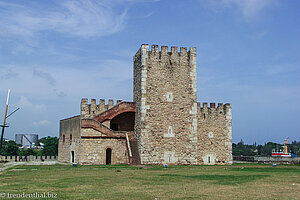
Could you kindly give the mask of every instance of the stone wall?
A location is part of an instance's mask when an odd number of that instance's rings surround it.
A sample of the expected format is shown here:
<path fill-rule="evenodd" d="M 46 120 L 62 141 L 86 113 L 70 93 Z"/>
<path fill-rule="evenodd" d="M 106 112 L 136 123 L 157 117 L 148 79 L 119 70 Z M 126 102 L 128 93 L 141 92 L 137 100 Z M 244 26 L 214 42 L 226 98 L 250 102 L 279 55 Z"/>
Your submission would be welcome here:
<path fill-rule="evenodd" d="M 35 156 L 31 155 L 29 156 L 0 156 L 0 161 L 11 162 L 21 162 L 34 161 L 38 162 L 47 161 L 57 161 L 57 156 Z"/>
<path fill-rule="evenodd" d="M 283 163 L 290 164 L 288 163 L 295 164 L 300 164 L 300 157 L 254 157 L 254 162 L 263 163 Z"/>
<path fill-rule="evenodd" d="M 148 47 L 144 45 L 141 46 L 143 47 L 141 47 L 133 58 L 134 65 L 133 84 L 133 99 L 136 105 L 135 120 L 134 130 L 135 130 L 135 142 L 133 146 L 136 147 L 137 153 L 139 157 L 140 152 L 138 151 L 143 147 L 140 145 L 144 143 L 144 139 L 141 135 L 142 131 L 142 121 L 144 118 L 145 110 L 145 106 L 146 106 L 144 101 L 145 95 L 142 95 L 142 90 L 143 88 L 143 93 L 145 93 L 146 75 L 145 70 L 146 72 L 146 64 L 145 66 L 146 60 L 146 52 L 148 51 Z M 137 163 L 135 164 L 141 164 L 140 159 L 136 159 Z M 143 103 L 142 100 L 142 96 L 143 98 Z M 144 55 L 143 57 L 141 56 Z"/>
<path fill-rule="evenodd" d="M 197 105 L 196 100 L 197 96 L 196 81 L 196 49 L 191 47 L 188 53 L 186 48 L 181 47 L 179 53 L 176 47 L 172 47 L 170 53 L 167 46 L 162 46 L 160 52 L 157 45 L 153 45 L 150 51 L 148 45 L 143 45 L 134 57 L 134 100 L 136 103 L 136 122 L 135 126 L 141 162 L 143 164 L 159 164 L 163 163 L 178 164 L 197 164 Z"/>
<path fill-rule="evenodd" d="M 78 163 L 79 161 L 79 157 L 80 137 L 80 116 L 77 116 L 69 118 L 60 121 L 59 146 L 58 144 L 58 161 L 63 162 L 72 162 L 71 158 L 72 156 L 72 150 L 74 153 L 74 162 Z"/>
<path fill-rule="evenodd" d="M 208 107 L 207 103 L 203 103 L 203 107 L 198 103 L 198 158 L 198 164 L 232 164 L 232 142 L 231 105 L 226 103 L 224 106 L 220 102 L 216 108 L 214 103 L 210 103 L 210 107 Z"/>
<path fill-rule="evenodd" d="M 105 165 L 106 163 L 106 149 L 111 147 L 112 151 L 111 164 L 128 164 L 129 160 L 128 159 L 126 144 L 126 139 L 124 138 L 118 138 L 120 139 L 112 138 L 101 138 L 97 130 L 91 129 L 83 129 L 85 130 L 81 132 L 85 132 L 87 135 L 91 136 L 95 136 L 93 137 L 88 137 L 82 136 L 81 143 L 80 165 L 81 164 L 98 164 Z"/>
<path fill-rule="evenodd" d="M 108 110 L 114 106 L 114 100 L 110 99 L 108 100 L 108 104 L 105 104 L 105 100 L 101 98 L 99 104 L 96 104 L 96 99 L 91 99 L 91 104 L 88 103 L 88 99 L 87 98 L 83 98 L 81 101 L 81 115 L 82 119 L 87 119 L 92 118 L 101 113 Z M 117 100 L 117 104 L 119 104 L 123 101 L 121 100 Z"/>

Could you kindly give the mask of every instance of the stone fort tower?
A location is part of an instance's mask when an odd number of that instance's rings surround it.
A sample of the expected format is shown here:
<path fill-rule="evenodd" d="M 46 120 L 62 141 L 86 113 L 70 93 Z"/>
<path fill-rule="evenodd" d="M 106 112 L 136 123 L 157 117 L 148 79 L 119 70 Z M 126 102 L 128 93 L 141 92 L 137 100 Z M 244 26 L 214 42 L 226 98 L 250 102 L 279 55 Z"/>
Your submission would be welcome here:
<path fill-rule="evenodd" d="M 171 47 L 170 53 L 167 46 L 162 46 L 160 52 L 157 45 L 152 45 L 151 51 L 148 45 L 142 45 L 134 57 L 134 100 L 136 103 L 136 117 L 135 128 L 141 162 L 143 164 L 156 164 L 165 162 L 187 164 L 197 164 L 197 87 L 196 64 L 196 48 L 187 49 L 182 47 L 179 53 L 177 47 Z"/>
<path fill-rule="evenodd" d="M 152 45 L 150 50 L 149 44 L 143 44 L 134 56 L 134 77 L 133 102 L 124 102 L 120 100 L 115 105 L 112 99 L 105 106 L 105 100 L 101 99 L 98 105 L 96 99 L 92 99 L 90 105 L 87 99 L 82 99 L 80 115 L 65 119 L 60 121 L 60 133 L 58 153 L 59 162 L 76 162 L 82 164 L 170 164 L 185 165 L 208 164 L 232 164 L 232 127 L 231 104 L 213 103 L 203 103 L 197 102 L 197 79 L 196 48 L 183 48 L 171 47 L 170 52 L 167 46 L 163 46 L 159 49 L 158 45 Z"/>

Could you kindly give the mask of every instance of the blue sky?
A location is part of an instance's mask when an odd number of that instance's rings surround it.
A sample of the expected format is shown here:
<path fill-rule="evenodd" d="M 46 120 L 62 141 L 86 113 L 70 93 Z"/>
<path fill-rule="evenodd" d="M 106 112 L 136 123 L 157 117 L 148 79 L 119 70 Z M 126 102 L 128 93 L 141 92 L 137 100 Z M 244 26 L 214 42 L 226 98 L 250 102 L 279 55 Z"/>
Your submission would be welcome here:
<path fill-rule="evenodd" d="M 300 140 L 300 29 L 300 2 L 296 0 L 183 0 L 156 0 L 50 1 L 8 1 L 0 0 L 0 107 L 1 121 L 3 119 L 7 90 L 11 88 L 10 112 L 19 107 L 22 108 L 8 119 L 10 126 L 5 133 L 5 138 L 14 138 L 15 133 L 38 133 L 41 137 L 49 135 L 58 136 L 60 119 L 76 115 L 80 113 L 80 100 L 84 97 L 91 98 L 120 99 L 132 101 L 132 57 L 143 43 L 173 46 L 197 47 L 198 102 L 232 102 L 233 126 L 233 143 L 242 139 L 247 143 L 263 143 L 267 141 L 282 142 L 287 136 L 292 140 Z"/>

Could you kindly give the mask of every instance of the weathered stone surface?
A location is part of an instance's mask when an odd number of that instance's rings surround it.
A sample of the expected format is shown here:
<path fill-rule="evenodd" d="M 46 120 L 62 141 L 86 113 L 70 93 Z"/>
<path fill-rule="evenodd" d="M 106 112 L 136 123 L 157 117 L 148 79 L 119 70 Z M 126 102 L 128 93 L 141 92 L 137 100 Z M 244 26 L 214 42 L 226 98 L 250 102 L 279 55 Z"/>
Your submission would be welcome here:
<path fill-rule="evenodd" d="M 210 108 L 206 102 L 201 106 L 197 101 L 197 81 L 196 48 L 188 48 L 181 47 L 179 53 L 177 47 L 171 47 L 170 53 L 167 46 L 162 46 L 160 51 L 158 45 L 152 45 L 150 50 L 149 45 L 143 44 L 134 57 L 134 81 L 133 102 L 123 102 L 118 100 L 116 106 L 111 99 L 106 106 L 102 98 L 98 106 L 94 98 L 89 105 L 88 99 L 81 99 L 81 115 L 73 118 L 61 120 L 59 147 L 59 160 L 65 162 L 71 162 L 71 152 L 75 151 L 75 161 L 84 164 L 106 164 L 106 148 L 112 149 L 112 164 L 128 163 L 141 164 L 217 164 L 232 164 L 232 150 L 231 144 L 232 140 L 231 105 L 219 103 L 216 109 L 216 103 L 210 103 Z M 74 141 L 70 146 L 70 133 Z M 62 141 L 65 136 L 65 142 Z"/>
<path fill-rule="evenodd" d="M 203 103 L 203 107 L 198 103 L 198 157 L 198 164 L 232 164 L 232 142 L 231 106 L 230 104 L 226 104 L 223 108 L 223 104 L 218 105 L 217 109 L 211 104 L 211 108 L 208 108 L 206 103 Z"/>
<path fill-rule="evenodd" d="M 83 137 L 81 140 L 80 162 L 82 164 L 106 164 L 106 151 L 107 147 L 112 149 L 111 160 L 111 164 L 129 164 L 126 146 L 126 140 L 123 138 L 116 139 L 118 138 L 89 137 L 90 138 Z M 90 135 L 96 135 L 99 133 L 93 129 L 85 129 L 85 132 L 89 132 Z"/>
<path fill-rule="evenodd" d="M 140 155 L 142 164 L 153 164 L 170 163 L 170 159 L 166 159 L 167 152 L 172 152 L 173 158 L 171 163 L 178 164 L 197 164 L 197 106 L 193 106 L 196 101 L 196 53 L 193 47 L 188 53 L 186 48 L 181 48 L 179 53 L 173 46 L 172 52 L 168 52 L 168 47 L 162 46 L 160 52 L 157 51 L 157 46 L 152 46 L 151 52 L 147 45 L 143 45 L 135 56 L 134 67 L 134 83 L 140 85 L 135 87 L 134 93 L 136 97 L 135 101 L 137 106 L 136 119 L 136 131 Z M 172 134 L 168 133 L 172 130 Z"/>
<path fill-rule="evenodd" d="M 77 116 L 66 119 L 60 121 L 60 133 L 59 137 L 58 154 L 58 161 L 63 162 L 72 162 L 71 158 L 72 156 L 71 152 L 74 151 L 74 162 L 79 162 L 79 156 L 78 151 L 79 153 L 80 139 L 80 116 Z"/>

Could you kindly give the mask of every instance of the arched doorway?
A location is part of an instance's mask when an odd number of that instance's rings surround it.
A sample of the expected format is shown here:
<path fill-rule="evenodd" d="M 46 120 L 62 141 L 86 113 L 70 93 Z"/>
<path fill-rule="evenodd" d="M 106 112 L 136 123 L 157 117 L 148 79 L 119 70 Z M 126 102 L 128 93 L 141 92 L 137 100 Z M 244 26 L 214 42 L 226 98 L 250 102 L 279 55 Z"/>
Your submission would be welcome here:
<path fill-rule="evenodd" d="M 110 165 L 111 164 L 111 160 L 112 150 L 111 148 L 107 148 L 106 151 L 106 165 Z"/>
<path fill-rule="evenodd" d="M 74 151 L 71 151 L 71 160 L 73 164 L 75 161 Z"/>

